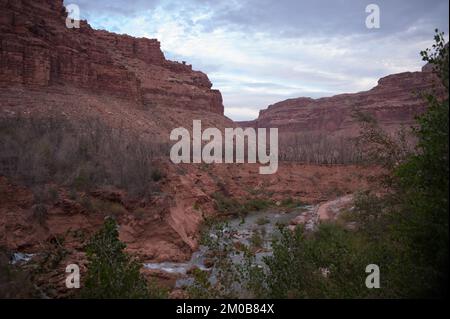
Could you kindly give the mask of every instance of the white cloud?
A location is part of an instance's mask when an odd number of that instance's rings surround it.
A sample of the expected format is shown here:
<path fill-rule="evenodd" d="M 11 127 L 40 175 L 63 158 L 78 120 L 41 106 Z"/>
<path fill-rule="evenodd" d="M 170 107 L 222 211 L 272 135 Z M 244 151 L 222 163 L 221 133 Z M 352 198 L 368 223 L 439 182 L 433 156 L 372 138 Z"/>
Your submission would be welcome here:
<path fill-rule="evenodd" d="M 431 7 L 423 0 L 389 2 L 381 1 L 383 18 L 380 32 L 369 32 L 364 27 L 364 8 L 358 1 L 348 1 L 342 9 L 332 0 L 326 10 L 318 10 L 307 3 L 294 0 L 280 0 L 276 5 L 269 1 L 242 0 L 205 2 L 200 0 L 182 1 L 172 0 L 144 2 L 138 0 L 133 14 L 120 14 L 120 3 L 125 5 L 125 1 L 115 0 L 109 15 L 101 11 L 101 1 L 96 2 L 96 6 L 84 0 L 78 0 L 85 3 L 93 26 L 131 35 L 158 38 L 167 57 L 179 60 L 187 60 L 195 68 L 207 72 L 215 88 L 222 90 L 227 115 L 234 119 L 251 119 L 257 117 L 259 109 L 283 99 L 304 96 L 319 97 L 342 93 L 356 92 L 373 88 L 379 78 L 394 73 L 419 70 L 422 65 L 418 52 L 432 44 L 434 18 L 442 20 L 441 8 L 448 7 L 445 1 L 435 0 L 436 8 Z M 299 8 L 303 9 L 304 22 L 291 11 Z M 405 17 L 406 7 L 409 13 Z"/>
<path fill-rule="evenodd" d="M 259 111 L 253 108 L 243 108 L 229 107 L 225 109 L 225 116 L 231 118 L 236 121 L 244 121 L 257 118 L 259 114 Z"/>

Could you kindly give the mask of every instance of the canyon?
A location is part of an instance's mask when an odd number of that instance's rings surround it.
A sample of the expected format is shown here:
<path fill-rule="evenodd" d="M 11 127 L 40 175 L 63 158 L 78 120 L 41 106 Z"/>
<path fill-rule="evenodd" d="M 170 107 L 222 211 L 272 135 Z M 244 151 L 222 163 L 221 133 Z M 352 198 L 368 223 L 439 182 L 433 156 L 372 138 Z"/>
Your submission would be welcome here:
<path fill-rule="evenodd" d="M 0 92 L 2 99 L 0 111 L 6 116 L 22 113 L 47 114 L 56 113 L 71 118 L 79 118 L 89 116 L 101 117 L 111 125 L 123 125 L 146 135 L 153 139 L 167 139 L 167 135 L 174 125 L 183 126 L 196 118 L 206 117 L 205 122 L 219 126 L 230 125 L 231 121 L 223 116 L 223 106 L 221 93 L 213 88 L 210 81 L 204 73 L 192 70 L 192 66 L 182 63 L 166 60 L 160 48 L 160 44 L 156 39 L 135 38 L 99 30 L 93 30 L 86 21 L 81 21 L 80 29 L 67 29 L 65 23 L 67 14 L 61 0 L 32 1 L 17 1 L 1 0 L 0 5 Z"/>
<path fill-rule="evenodd" d="M 62 0 L 0 0 L 0 118 L 26 117 L 31 118 L 62 117 L 75 123 L 95 117 L 109 127 L 120 128 L 138 135 L 151 144 L 169 143 L 170 132 L 177 127 L 192 129 L 194 120 L 201 120 L 205 127 L 225 128 L 244 127 L 278 128 L 282 137 L 290 134 L 305 133 L 350 137 L 359 134 L 359 123 L 351 116 L 355 107 L 373 115 L 384 129 L 392 133 L 402 126 L 412 126 L 415 117 L 425 109 L 425 102 L 417 93 L 437 88 L 435 75 L 427 68 L 420 72 L 408 72 L 385 77 L 370 91 L 318 99 L 298 98 L 278 103 L 261 112 L 256 121 L 236 123 L 224 116 L 224 107 L 221 92 L 213 87 L 207 75 L 187 64 L 166 60 L 157 39 L 135 38 L 92 28 L 86 21 L 81 21 L 80 29 L 67 29 L 65 23 L 67 15 Z M 379 168 L 350 165 L 315 165 L 281 162 L 276 175 L 258 175 L 259 166 L 250 164 L 188 164 L 172 165 L 164 155 L 154 161 L 165 176 L 156 182 L 157 190 L 147 198 L 133 198 L 117 187 L 104 187 L 71 195 L 67 185 L 50 185 L 58 195 L 54 201 L 45 204 L 46 214 L 43 221 L 35 214 L 36 200 L 31 188 L 0 172 L 0 245 L 13 252 L 39 253 L 46 250 L 63 248 L 65 252 L 54 267 L 39 279 L 39 284 L 52 287 L 50 297 L 60 297 L 65 295 L 62 277 L 67 264 L 84 262 L 83 243 L 79 232 L 89 235 L 96 231 L 112 209 L 120 225 L 120 237 L 127 245 L 127 250 L 143 262 L 184 262 L 198 249 L 200 232 L 203 223 L 219 215 L 217 193 L 243 204 L 252 200 L 267 200 L 273 203 L 290 200 L 311 204 L 318 204 L 369 188 L 368 179 L 375 178 L 381 173 Z M 92 212 L 83 207 L 79 199 L 106 203 L 109 210 Z M 2 163 L 7 160 L 5 153 L 0 155 Z"/>

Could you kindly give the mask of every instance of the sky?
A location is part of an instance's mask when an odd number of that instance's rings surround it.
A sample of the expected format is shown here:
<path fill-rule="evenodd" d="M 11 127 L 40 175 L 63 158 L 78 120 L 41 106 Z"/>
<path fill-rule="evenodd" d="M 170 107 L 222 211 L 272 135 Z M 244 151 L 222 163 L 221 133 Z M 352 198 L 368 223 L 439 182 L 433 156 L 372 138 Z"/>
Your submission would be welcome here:
<path fill-rule="evenodd" d="M 368 90 L 375 86 L 379 78 L 395 73 L 420 70 L 423 65 L 419 52 L 432 45 L 435 27 L 444 32 L 448 42 L 449 0 L 224 0 L 65 0 L 65 4 L 78 4 L 82 18 L 87 20 L 94 28 L 139 37 L 157 38 L 166 57 L 171 60 L 188 62 L 194 69 L 205 72 L 213 83 L 213 87 L 222 91 L 226 115 L 234 120 L 250 120 L 256 118 L 260 110 L 272 104 L 289 98 L 304 97 L 316 98 Z M 368 4 L 377 4 L 380 10 L 380 28 L 367 28 L 366 19 L 370 14 L 365 11 Z"/>

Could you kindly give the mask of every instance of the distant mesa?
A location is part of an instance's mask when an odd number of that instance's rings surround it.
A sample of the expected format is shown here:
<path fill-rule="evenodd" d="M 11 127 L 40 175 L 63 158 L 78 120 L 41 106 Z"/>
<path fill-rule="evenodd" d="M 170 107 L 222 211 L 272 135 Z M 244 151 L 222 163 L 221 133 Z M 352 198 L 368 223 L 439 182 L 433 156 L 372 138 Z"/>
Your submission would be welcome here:
<path fill-rule="evenodd" d="M 426 107 L 426 102 L 419 94 L 436 89 L 443 98 L 447 95 L 445 90 L 440 86 L 440 82 L 430 66 L 425 66 L 422 72 L 408 72 L 391 75 L 380 79 L 377 86 L 368 91 L 351 94 L 342 94 L 330 97 L 316 99 L 306 98 L 297 98 L 284 101 L 271 105 L 266 109 L 261 111 L 257 120 L 238 123 L 242 126 L 261 127 L 278 127 L 281 134 L 300 133 L 319 134 L 333 136 L 353 137 L 359 134 L 359 125 L 352 115 L 355 109 L 370 114 L 377 120 L 381 127 L 392 133 L 402 126 L 412 126 L 415 122 L 415 117 L 423 112 Z"/>

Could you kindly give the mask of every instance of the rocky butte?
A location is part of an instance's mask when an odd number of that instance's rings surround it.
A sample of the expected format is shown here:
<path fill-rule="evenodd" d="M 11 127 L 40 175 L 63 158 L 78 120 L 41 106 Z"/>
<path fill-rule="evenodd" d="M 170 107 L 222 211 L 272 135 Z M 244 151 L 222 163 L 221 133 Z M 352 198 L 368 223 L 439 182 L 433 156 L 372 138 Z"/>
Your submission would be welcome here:
<path fill-rule="evenodd" d="M 17 112 L 26 103 L 28 111 L 31 106 L 38 109 L 55 107 L 60 111 L 72 112 L 68 108 L 76 109 L 82 107 L 87 109 L 94 108 L 100 113 L 115 113 L 111 108 L 115 101 L 107 101 L 101 96 L 106 96 L 111 99 L 120 99 L 121 111 L 130 105 L 132 109 L 146 110 L 157 113 L 164 112 L 181 113 L 185 110 L 212 113 L 211 117 L 224 122 L 222 97 L 220 91 L 212 89 L 212 85 L 206 74 L 193 70 L 189 64 L 166 60 L 157 39 L 138 38 L 92 29 L 86 21 L 81 21 L 80 29 L 67 29 L 66 22 L 67 13 L 62 0 L 0 0 L 0 87 L 2 98 L 1 112 Z M 159 123 L 159 129 L 165 129 L 164 123 Z M 156 132 L 158 127 L 148 129 Z M 42 104 L 43 99 L 49 100 Z M 127 114 L 122 114 L 125 119 Z"/>
<path fill-rule="evenodd" d="M 280 134 L 301 133 L 319 134 L 330 136 L 354 137 L 359 133 L 360 125 L 353 116 L 354 109 L 370 114 L 375 118 L 382 128 L 389 132 L 394 132 L 402 126 L 408 127 L 414 124 L 414 118 L 425 110 L 426 102 L 419 94 L 435 89 L 439 89 L 443 97 L 445 93 L 441 88 L 436 76 L 429 67 L 424 67 L 422 72 L 407 72 L 386 76 L 378 81 L 378 85 L 368 91 L 350 94 L 342 94 L 330 97 L 316 99 L 308 98 L 294 98 L 271 105 L 267 109 L 260 112 L 258 119 L 247 122 L 241 122 L 240 126 L 269 127 L 279 127 Z"/>

